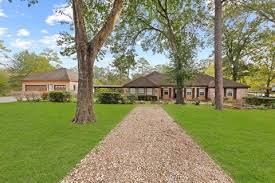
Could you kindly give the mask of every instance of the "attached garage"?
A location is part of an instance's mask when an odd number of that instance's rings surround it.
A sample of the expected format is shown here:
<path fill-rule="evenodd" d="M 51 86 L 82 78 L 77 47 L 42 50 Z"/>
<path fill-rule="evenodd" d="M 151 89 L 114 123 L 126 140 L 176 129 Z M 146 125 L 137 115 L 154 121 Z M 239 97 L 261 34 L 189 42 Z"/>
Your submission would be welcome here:
<path fill-rule="evenodd" d="M 47 85 L 26 85 L 25 87 L 25 91 L 47 91 Z"/>
<path fill-rule="evenodd" d="M 77 91 L 78 81 L 78 74 L 70 70 L 64 68 L 60 68 L 52 71 L 40 73 L 34 73 L 28 76 L 22 80 L 22 91 L 35 91 L 40 92 L 61 91 L 70 91 L 75 92 Z"/>

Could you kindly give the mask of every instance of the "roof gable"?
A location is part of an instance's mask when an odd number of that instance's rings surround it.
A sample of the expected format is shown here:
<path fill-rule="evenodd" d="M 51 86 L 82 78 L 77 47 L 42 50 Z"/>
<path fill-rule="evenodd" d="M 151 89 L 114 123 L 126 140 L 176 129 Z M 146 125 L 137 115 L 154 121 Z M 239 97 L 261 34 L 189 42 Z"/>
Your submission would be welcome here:
<path fill-rule="evenodd" d="M 170 78 L 168 75 L 169 74 L 162 73 L 156 72 L 158 71 L 154 71 L 144 76 L 145 77 L 150 80 L 159 85 L 166 86 L 164 85 L 168 86 L 167 85 L 171 86 L 169 85 L 174 85 L 174 83 Z"/>
<path fill-rule="evenodd" d="M 129 82 L 122 86 L 125 87 L 150 87 L 169 86 L 173 86 L 176 84 L 169 78 L 168 74 L 158 73 L 160 72 L 154 71 L 146 75 L 140 77 Z M 191 80 L 186 82 L 186 86 L 189 87 L 215 87 L 215 78 L 211 76 L 204 74 L 199 73 L 196 77 L 195 77 Z M 226 79 L 223 79 L 224 87 L 229 88 L 249 88 L 249 86 L 230 80 Z"/>
<path fill-rule="evenodd" d="M 123 87 L 158 87 L 159 85 L 160 84 L 156 83 L 155 82 L 150 80 L 144 76 L 140 76 L 142 77 L 139 77 L 123 85 Z"/>
<path fill-rule="evenodd" d="M 78 77 L 77 73 L 74 72 L 70 70 L 64 68 L 60 68 L 52 71 L 40 73 L 35 73 L 28 76 L 23 79 L 23 81 L 50 81 L 48 80 L 55 81 L 78 81 Z"/>

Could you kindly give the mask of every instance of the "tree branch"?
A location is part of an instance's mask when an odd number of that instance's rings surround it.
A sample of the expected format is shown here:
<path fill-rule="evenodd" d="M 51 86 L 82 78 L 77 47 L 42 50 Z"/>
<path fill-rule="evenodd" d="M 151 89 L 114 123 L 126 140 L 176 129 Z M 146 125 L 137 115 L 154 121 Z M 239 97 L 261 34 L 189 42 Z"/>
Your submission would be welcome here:
<path fill-rule="evenodd" d="M 113 4 L 113 7 L 104 25 L 98 33 L 90 42 L 90 52 L 93 52 L 93 56 L 96 56 L 97 54 L 100 50 L 107 38 L 111 33 L 121 13 L 123 6 L 124 0 L 115 0 Z"/>

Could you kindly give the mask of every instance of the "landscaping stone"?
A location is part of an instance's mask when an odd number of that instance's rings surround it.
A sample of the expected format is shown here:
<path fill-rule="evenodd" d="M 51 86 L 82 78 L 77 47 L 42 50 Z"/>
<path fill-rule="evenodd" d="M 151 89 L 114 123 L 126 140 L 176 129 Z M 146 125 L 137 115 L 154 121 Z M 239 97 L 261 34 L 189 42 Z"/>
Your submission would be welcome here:
<path fill-rule="evenodd" d="M 137 107 L 114 129 L 111 132 L 100 144 L 89 153 L 86 156 L 64 179 L 61 183 L 73 183 L 104 182 L 108 183 L 119 182 L 169 182 L 173 183 L 177 182 L 196 183 L 228 183 L 233 182 L 231 178 L 223 172 L 219 166 L 188 136 L 182 128 L 178 126 L 170 116 L 160 107 Z"/>

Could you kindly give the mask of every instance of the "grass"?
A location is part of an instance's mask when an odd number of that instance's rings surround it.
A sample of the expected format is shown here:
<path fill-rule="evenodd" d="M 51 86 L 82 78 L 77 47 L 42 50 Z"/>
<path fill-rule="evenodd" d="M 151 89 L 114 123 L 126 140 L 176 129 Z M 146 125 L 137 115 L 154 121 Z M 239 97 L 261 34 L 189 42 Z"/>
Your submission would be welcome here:
<path fill-rule="evenodd" d="M 275 110 L 239 110 L 227 109 L 221 112 L 215 110 L 211 107 L 207 106 L 203 106 L 187 105 L 183 106 L 175 105 L 165 105 L 164 108 L 193 138 L 202 148 L 206 150 L 211 157 L 227 172 L 228 172 L 235 181 L 241 183 L 275 183 Z"/>
<path fill-rule="evenodd" d="M 95 108 L 97 116 L 97 123 L 88 125 L 82 125 L 78 126 L 70 123 L 75 111 L 75 104 L 71 103 L 12 103 L 8 104 L 0 104 L 0 182 L 24 182 L 28 183 L 35 182 L 51 183 L 60 181 L 74 166 L 77 163 L 114 127 L 120 122 L 123 118 L 133 107 L 133 105 L 96 105 Z"/>

